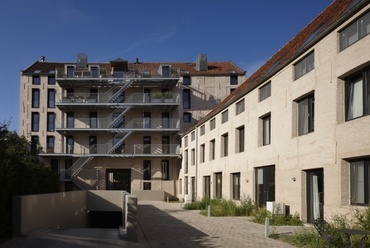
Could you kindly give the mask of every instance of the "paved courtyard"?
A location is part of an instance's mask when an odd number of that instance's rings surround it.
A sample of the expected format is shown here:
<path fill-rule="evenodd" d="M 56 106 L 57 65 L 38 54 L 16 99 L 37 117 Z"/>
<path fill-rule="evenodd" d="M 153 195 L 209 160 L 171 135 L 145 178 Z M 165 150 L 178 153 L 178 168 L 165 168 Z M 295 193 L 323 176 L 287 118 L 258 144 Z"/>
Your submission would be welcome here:
<path fill-rule="evenodd" d="M 49 247 L 62 248 L 67 247 L 71 248 L 102 247 L 112 248 L 119 247 L 148 247 L 153 248 L 158 247 L 275 247 L 273 248 L 294 247 L 279 241 L 264 237 L 265 226 L 248 221 L 248 217 L 208 217 L 200 215 L 196 210 L 188 211 L 181 208 L 179 203 L 153 202 L 139 202 L 138 211 L 140 228 L 139 237 L 139 242 L 131 242 L 119 239 L 118 229 L 80 229 L 76 228 L 70 229 L 47 229 L 39 231 L 28 237 L 18 238 L 12 239 L 0 245 L 0 248 L 6 248 L 25 247 L 38 248 Z M 279 233 L 289 233 L 301 230 L 303 227 L 270 227 L 270 232 Z"/>

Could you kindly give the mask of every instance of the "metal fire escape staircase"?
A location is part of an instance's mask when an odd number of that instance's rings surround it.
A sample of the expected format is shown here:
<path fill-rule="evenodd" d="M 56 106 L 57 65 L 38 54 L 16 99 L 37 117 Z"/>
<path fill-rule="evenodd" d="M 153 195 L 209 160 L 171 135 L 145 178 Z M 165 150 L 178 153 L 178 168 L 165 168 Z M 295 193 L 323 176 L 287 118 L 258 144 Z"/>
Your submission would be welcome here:
<path fill-rule="evenodd" d="M 122 125 L 122 122 L 124 122 L 124 119 L 122 118 L 127 112 L 133 108 L 132 106 L 127 106 L 129 107 L 125 107 L 125 108 L 122 112 L 122 109 L 117 109 L 112 112 L 113 113 L 106 118 L 109 119 L 113 119 L 113 121 L 112 122 L 108 124 L 108 128 L 116 128 Z"/>
<path fill-rule="evenodd" d="M 131 136 L 132 131 L 123 131 L 123 132 L 116 134 L 112 139 L 112 140 L 107 143 L 108 150 L 107 153 L 110 154 L 114 153 L 115 150 L 120 147 L 127 138 L 130 134 Z M 113 140 L 118 140 L 117 142 L 113 142 Z"/>
<path fill-rule="evenodd" d="M 112 103 L 113 102 L 118 98 L 120 97 L 121 93 L 125 91 L 131 85 L 132 81 L 130 80 L 125 80 L 122 86 L 118 84 L 114 86 L 109 90 L 112 92 L 114 92 L 112 96 L 108 99 L 108 102 Z"/>

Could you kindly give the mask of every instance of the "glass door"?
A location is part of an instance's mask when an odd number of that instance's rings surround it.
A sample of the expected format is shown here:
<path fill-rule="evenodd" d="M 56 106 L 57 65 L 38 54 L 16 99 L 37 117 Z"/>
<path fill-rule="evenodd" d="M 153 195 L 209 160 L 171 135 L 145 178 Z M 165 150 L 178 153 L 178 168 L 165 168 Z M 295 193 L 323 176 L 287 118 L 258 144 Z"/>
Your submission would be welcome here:
<path fill-rule="evenodd" d="M 324 219 L 324 209 L 323 211 L 324 204 L 324 198 L 323 175 L 323 169 L 317 169 L 313 170 L 306 171 L 306 192 L 307 200 L 306 198 L 307 207 L 306 205 L 307 211 L 307 222 L 312 223 L 315 219 L 319 218 Z"/>
<path fill-rule="evenodd" d="M 266 206 L 266 202 L 269 201 L 275 201 L 275 166 L 265 166 L 267 167 L 256 168 L 255 177 L 255 186 L 256 190 L 255 194 L 256 203 L 260 206 Z"/>

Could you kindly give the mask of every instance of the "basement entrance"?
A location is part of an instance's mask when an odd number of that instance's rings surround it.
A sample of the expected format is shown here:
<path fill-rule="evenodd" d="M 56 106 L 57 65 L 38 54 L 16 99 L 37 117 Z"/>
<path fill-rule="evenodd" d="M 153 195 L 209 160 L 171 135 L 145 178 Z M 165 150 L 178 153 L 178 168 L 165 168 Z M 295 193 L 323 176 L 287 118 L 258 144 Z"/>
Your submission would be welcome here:
<path fill-rule="evenodd" d="M 122 190 L 126 191 L 130 193 L 131 191 L 131 170 L 129 169 L 107 169 L 106 172 L 106 190 Z"/>

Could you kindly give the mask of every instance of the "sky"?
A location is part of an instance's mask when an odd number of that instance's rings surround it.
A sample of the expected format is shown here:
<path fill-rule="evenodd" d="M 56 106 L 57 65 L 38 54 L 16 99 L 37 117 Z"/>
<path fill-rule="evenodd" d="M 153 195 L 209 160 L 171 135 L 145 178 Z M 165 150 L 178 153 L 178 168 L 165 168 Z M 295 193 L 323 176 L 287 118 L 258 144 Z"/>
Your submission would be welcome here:
<path fill-rule="evenodd" d="M 328 6 L 332 3 L 332 0 L 299 1 L 295 0 L 162 0 L 151 0 L 60 0 L 56 1 L 44 0 L 0 0 L 0 123 L 10 122 L 9 130 L 19 132 L 19 98 L 20 72 L 45 55 L 46 62 L 75 62 L 78 53 L 87 53 L 89 62 L 106 62 L 119 58 L 133 62 L 138 58 L 140 62 L 195 62 L 197 54 L 207 54 L 208 61 L 232 61 L 246 72 L 247 78 Z"/>

